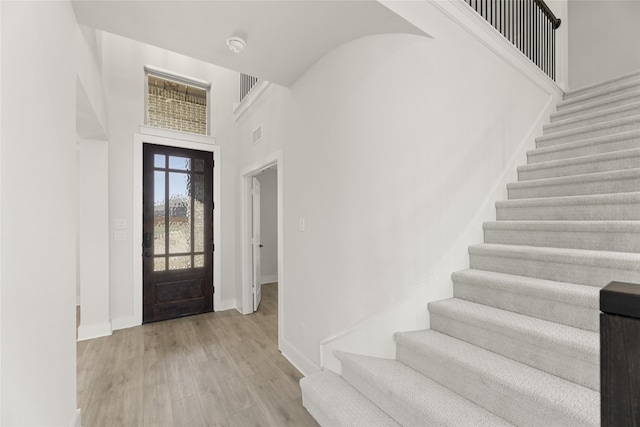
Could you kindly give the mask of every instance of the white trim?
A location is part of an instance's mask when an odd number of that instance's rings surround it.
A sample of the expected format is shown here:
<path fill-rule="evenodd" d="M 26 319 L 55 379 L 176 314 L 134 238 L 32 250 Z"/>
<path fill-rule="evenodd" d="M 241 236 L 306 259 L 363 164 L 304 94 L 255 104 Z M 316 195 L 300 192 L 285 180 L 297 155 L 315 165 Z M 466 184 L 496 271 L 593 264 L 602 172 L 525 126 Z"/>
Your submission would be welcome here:
<path fill-rule="evenodd" d="M 145 125 L 139 125 L 139 133 L 150 136 L 156 136 L 164 138 L 169 138 L 177 140 L 181 140 L 210 145 L 215 144 L 215 138 L 210 136 L 166 129 Z"/>
<path fill-rule="evenodd" d="M 235 114 L 235 121 L 239 120 L 243 115 L 257 100 L 266 90 L 271 84 L 271 83 L 260 79 L 254 86 L 251 90 L 240 103 L 234 105 L 233 113 Z"/>
<path fill-rule="evenodd" d="M 540 69 L 488 22 L 478 14 L 462 0 L 436 1 L 430 2 L 452 20 L 467 31 L 520 73 L 541 89 L 548 93 L 563 94 L 563 89 Z M 558 65 L 560 61 L 556 60 L 556 74 L 559 74 Z M 560 57 L 558 48 L 556 46 L 556 57 Z"/>
<path fill-rule="evenodd" d="M 278 281 L 278 274 L 274 275 L 261 276 L 260 280 L 260 284 L 264 284 L 273 283 Z"/>
<path fill-rule="evenodd" d="M 185 75 L 177 73 L 157 67 L 150 65 L 145 65 L 144 68 L 145 74 L 155 76 L 166 80 L 170 80 L 179 83 L 187 85 L 196 87 L 207 90 L 211 88 L 211 82 L 195 78 Z"/>
<path fill-rule="evenodd" d="M 135 316 L 129 316 L 117 318 L 111 320 L 111 325 L 112 331 L 120 330 L 142 325 L 141 324 L 141 313 L 139 318 Z"/>
<path fill-rule="evenodd" d="M 81 420 L 81 409 L 77 408 L 72 418 L 72 420 L 70 424 L 70 427 L 82 427 Z"/>
<path fill-rule="evenodd" d="M 133 139 L 133 215 L 132 234 L 133 256 L 133 318 L 112 319 L 112 326 L 115 330 L 142 324 L 142 264 L 140 260 L 142 241 L 142 149 L 143 143 L 147 143 L 212 152 L 215 160 L 213 198 L 215 208 L 214 213 L 214 244 L 216 249 L 214 253 L 214 270 L 213 285 L 215 289 L 214 296 L 214 310 L 218 311 L 221 305 L 221 271 L 222 267 L 221 258 L 221 212 L 223 207 L 220 202 L 221 190 L 221 176 L 220 169 L 221 163 L 220 146 L 215 145 L 215 138 L 144 126 L 140 126 L 140 133 L 135 133 Z"/>
<path fill-rule="evenodd" d="M 297 350 L 295 347 L 290 344 L 285 340 L 283 340 L 280 350 L 283 356 L 300 372 L 305 376 L 309 376 L 310 375 L 321 371 L 321 369 L 314 363 Z"/>
<path fill-rule="evenodd" d="M 214 307 L 215 311 L 224 311 L 233 309 L 237 309 L 235 299 L 223 299 L 225 300 L 221 300 L 217 307 Z"/>
<path fill-rule="evenodd" d="M 82 341 L 95 338 L 112 335 L 112 322 L 100 322 L 102 323 L 87 324 L 89 325 L 81 324 L 78 328 L 78 336 L 77 341 Z"/>
<path fill-rule="evenodd" d="M 277 218 L 278 228 L 277 233 L 278 249 L 278 348 L 283 352 L 283 327 L 285 320 L 284 299 L 285 291 L 284 256 L 284 195 L 283 191 L 284 175 L 283 152 L 279 150 L 242 169 L 240 176 L 241 232 L 240 248 L 241 252 L 241 296 L 242 307 L 239 311 L 243 314 L 250 314 L 253 306 L 252 299 L 251 242 L 251 213 L 250 209 L 251 185 L 251 178 L 275 164 L 277 168 Z"/>

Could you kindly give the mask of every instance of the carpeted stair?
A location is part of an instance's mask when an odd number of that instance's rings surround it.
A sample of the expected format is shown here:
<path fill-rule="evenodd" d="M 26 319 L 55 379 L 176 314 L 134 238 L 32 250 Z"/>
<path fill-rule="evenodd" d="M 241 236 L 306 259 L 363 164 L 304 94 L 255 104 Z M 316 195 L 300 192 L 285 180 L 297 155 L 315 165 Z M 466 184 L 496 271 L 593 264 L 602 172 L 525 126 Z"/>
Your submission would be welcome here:
<path fill-rule="evenodd" d="M 335 353 L 342 365 L 342 377 L 328 370 L 302 379 L 303 404 L 322 426 L 426 426 L 435 425 L 458 426 L 595 426 L 600 424 L 599 363 L 599 290 L 613 280 L 640 283 L 640 72 L 567 93 L 536 142 L 537 148 L 528 153 L 528 164 L 518 168 L 518 182 L 508 184 L 509 200 L 496 203 L 497 221 L 484 223 L 485 243 L 469 247 L 470 269 L 453 273 L 454 298 L 429 304 L 431 330 L 396 333 L 396 360 L 388 360 L 340 352 Z"/>

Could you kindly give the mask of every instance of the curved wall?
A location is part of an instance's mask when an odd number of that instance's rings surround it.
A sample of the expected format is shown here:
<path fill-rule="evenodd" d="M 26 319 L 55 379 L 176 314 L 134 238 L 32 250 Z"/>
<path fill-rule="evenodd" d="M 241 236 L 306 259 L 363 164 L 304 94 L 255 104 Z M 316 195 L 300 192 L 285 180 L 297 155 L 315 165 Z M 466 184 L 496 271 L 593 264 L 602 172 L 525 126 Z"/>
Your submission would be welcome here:
<path fill-rule="evenodd" d="M 420 26 L 435 39 L 399 34 L 366 37 L 343 45 L 321 59 L 288 90 L 273 85 L 239 122 L 242 140 L 238 155 L 240 169 L 282 147 L 284 155 L 284 254 L 285 258 L 284 315 L 284 353 L 306 372 L 320 368 L 319 342 L 377 315 L 421 286 L 426 286 L 428 298 L 413 302 L 409 316 L 425 327 L 428 301 L 446 297 L 452 293 L 448 270 L 443 278 L 433 274 L 445 263 L 462 269 L 467 260 L 466 247 L 455 242 L 480 242 L 482 231 L 468 226 L 494 214 L 487 210 L 488 196 L 502 198 L 506 189 L 496 183 L 515 179 L 515 170 L 506 168 L 515 162 L 524 163 L 524 148 L 532 148 L 533 137 L 560 91 L 545 88 L 524 76 L 428 2 L 419 2 Z M 390 342 L 390 334 L 377 334 L 375 329 L 358 338 L 362 344 L 356 349 L 365 350 L 377 342 Z M 249 140 L 251 129 L 263 125 L 263 142 L 254 147 Z M 299 219 L 305 218 L 306 231 L 298 231 Z"/>

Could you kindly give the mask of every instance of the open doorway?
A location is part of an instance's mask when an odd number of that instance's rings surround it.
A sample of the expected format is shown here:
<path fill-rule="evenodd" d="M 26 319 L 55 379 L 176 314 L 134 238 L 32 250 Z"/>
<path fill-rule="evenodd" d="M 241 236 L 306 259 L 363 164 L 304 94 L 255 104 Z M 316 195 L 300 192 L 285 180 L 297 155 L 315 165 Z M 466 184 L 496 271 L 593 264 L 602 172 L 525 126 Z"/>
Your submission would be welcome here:
<path fill-rule="evenodd" d="M 241 174 L 242 216 L 242 281 L 243 285 L 242 314 L 249 314 L 260 310 L 263 296 L 269 296 L 268 301 L 277 302 L 278 336 L 278 346 L 281 347 L 283 323 L 283 309 L 284 279 L 283 275 L 282 188 L 282 168 L 281 151 L 270 156 L 243 170 Z M 274 307 L 262 307 L 268 310 Z"/>
<path fill-rule="evenodd" d="M 261 302 L 263 286 L 268 288 L 271 293 L 277 292 L 278 275 L 277 208 L 277 165 L 273 165 L 252 177 L 252 217 L 253 252 L 252 257 L 253 271 L 252 283 L 254 294 L 253 312 L 257 311 Z"/>

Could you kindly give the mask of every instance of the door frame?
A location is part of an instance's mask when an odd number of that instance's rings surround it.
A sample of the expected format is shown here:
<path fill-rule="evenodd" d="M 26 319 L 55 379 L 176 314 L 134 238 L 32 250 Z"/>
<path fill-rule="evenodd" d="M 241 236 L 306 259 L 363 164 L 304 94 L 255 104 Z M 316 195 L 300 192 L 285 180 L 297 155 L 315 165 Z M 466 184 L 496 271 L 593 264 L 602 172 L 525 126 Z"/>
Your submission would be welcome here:
<path fill-rule="evenodd" d="M 206 136 L 166 130 L 147 126 L 140 126 L 139 133 L 134 133 L 133 152 L 133 215 L 131 240 L 133 249 L 133 320 L 137 325 L 142 324 L 143 298 L 143 272 L 141 258 L 143 218 L 143 144 L 145 143 L 212 152 L 214 157 L 213 184 L 213 199 L 214 207 L 213 224 L 215 249 L 213 259 L 214 264 L 212 281 L 214 288 L 213 299 L 214 311 L 224 309 L 221 305 L 221 229 L 220 225 L 221 211 L 220 195 L 221 191 L 220 179 L 221 151 L 220 146 L 215 144 L 215 138 Z"/>
<path fill-rule="evenodd" d="M 251 231 L 252 255 L 252 272 L 253 306 L 252 311 L 255 312 L 259 306 L 261 299 L 261 288 L 262 284 L 261 279 L 261 250 L 262 244 L 260 243 L 261 237 L 261 210 L 260 187 L 260 182 L 257 178 L 257 176 L 253 176 L 252 179 L 251 205 L 252 227 Z M 256 234 L 258 234 L 258 240 L 256 243 Z"/>
<path fill-rule="evenodd" d="M 252 239 L 251 230 L 252 225 L 251 194 L 252 190 L 251 179 L 269 167 L 276 166 L 277 170 L 277 233 L 278 251 L 277 255 L 278 273 L 278 348 L 282 351 L 283 341 L 283 327 L 285 319 L 284 310 L 285 277 L 284 264 L 284 222 L 283 218 L 284 208 L 283 185 L 284 168 L 282 149 L 271 154 L 242 169 L 240 183 L 241 225 L 241 267 L 242 289 L 242 314 L 251 314 L 253 307 L 252 276 Z"/>

